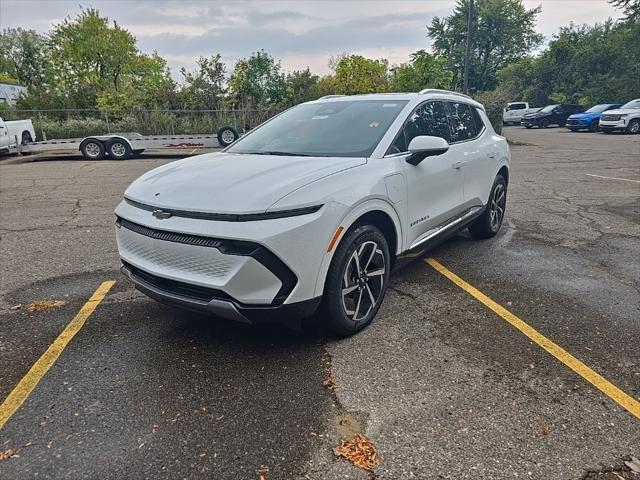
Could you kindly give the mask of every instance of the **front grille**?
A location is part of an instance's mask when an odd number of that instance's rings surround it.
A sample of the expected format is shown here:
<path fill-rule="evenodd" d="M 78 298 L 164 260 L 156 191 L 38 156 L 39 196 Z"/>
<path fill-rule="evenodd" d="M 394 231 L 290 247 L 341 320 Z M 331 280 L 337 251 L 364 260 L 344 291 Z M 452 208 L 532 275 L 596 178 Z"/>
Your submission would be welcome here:
<path fill-rule="evenodd" d="M 620 115 L 610 114 L 604 114 L 601 116 L 601 120 L 608 121 L 616 121 L 620 120 L 621 116 Z"/>
<path fill-rule="evenodd" d="M 230 296 L 219 290 L 186 283 L 159 277 L 139 269 L 123 261 L 124 267 L 130 271 L 133 278 L 157 288 L 160 290 L 183 297 L 208 302 L 213 299 L 232 300 Z"/>
<path fill-rule="evenodd" d="M 231 255 L 250 255 L 260 246 L 252 242 L 233 240 L 224 240 L 215 238 L 196 235 L 173 232 L 155 229 L 138 224 L 119 217 L 117 217 L 116 224 L 117 226 L 154 239 L 162 240 L 177 243 L 206 247 L 216 248 L 223 253 Z"/>
<path fill-rule="evenodd" d="M 580 122 L 577 120 L 573 119 L 569 119 L 568 121 L 567 119 L 566 125 L 576 125 L 576 126 L 580 125 Z"/>

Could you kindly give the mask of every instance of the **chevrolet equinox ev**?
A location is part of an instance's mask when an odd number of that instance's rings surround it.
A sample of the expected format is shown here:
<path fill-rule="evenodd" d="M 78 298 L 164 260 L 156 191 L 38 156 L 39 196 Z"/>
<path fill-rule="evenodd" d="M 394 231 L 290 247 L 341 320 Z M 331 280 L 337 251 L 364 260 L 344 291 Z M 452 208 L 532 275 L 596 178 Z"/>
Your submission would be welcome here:
<path fill-rule="evenodd" d="M 474 238 L 490 238 L 499 231 L 505 212 L 510 156 L 506 139 L 496 134 L 482 105 L 459 93 L 429 89 L 419 93 L 328 96 L 290 108 L 246 134 L 222 151 L 172 162 L 143 174 L 129 186 L 116 210 L 117 241 L 123 272 L 146 295 L 162 302 L 241 322 L 254 323 L 306 317 L 320 306 L 331 329 L 338 335 L 350 335 L 367 326 L 377 314 L 385 295 L 391 269 L 398 258 L 423 251 L 466 226 Z"/>

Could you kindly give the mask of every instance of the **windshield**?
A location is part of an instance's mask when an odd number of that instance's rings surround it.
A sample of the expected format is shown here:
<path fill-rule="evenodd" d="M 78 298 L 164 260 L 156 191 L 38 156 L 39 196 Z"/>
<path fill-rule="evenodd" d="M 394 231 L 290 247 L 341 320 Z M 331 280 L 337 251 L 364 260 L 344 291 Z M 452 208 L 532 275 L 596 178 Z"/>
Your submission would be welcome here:
<path fill-rule="evenodd" d="M 596 105 L 592 107 L 585 111 L 585 113 L 599 113 L 603 112 L 611 107 L 611 104 L 602 104 L 600 105 Z"/>
<path fill-rule="evenodd" d="M 545 113 L 553 111 L 555 108 L 559 106 L 559 104 L 553 104 L 555 105 L 550 105 L 546 106 L 539 111 L 544 112 L 546 112 Z"/>
<path fill-rule="evenodd" d="M 312 156 L 356 157 L 365 157 L 371 154 L 384 134 L 408 101 L 388 100 L 351 100 L 327 102 L 303 104 L 288 110 L 279 115 L 240 139 L 225 151 L 233 153 Z"/>
<path fill-rule="evenodd" d="M 636 99 L 629 102 L 620 107 L 622 109 L 640 109 L 640 99 Z"/>

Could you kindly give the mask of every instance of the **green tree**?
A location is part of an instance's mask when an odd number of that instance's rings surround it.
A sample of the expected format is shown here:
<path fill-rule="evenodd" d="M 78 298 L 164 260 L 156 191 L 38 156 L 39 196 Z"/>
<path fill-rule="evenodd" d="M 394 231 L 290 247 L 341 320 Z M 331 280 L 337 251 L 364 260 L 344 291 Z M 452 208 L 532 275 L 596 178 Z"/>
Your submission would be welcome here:
<path fill-rule="evenodd" d="M 418 50 L 410 55 L 410 62 L 401 64 L 391 69 L 391 90 L 401 92 L 416 92 L 426 88 L 451 88 L 454 76 L 454 73 L 446 68 L 446 58 L 435 56 L 430 54 L 424 50 Z"/>
<path fill-rule="evenodd" d="M 640 20 L 640 0 L 608 0 L 610 4 L 617 8 L 622 9 L 625 16 L 627 20 L 631 21 L 635 21 Z"/>
<path fill-rule="evenodd" d="M 296 70 L 286 75 L 286 100 L 289 105 L 294 105 L 319 98 L 317 86 L 319 80 L 318 76 L 311 73 L 309 67 L 304 70 Z"/>
<path fill-rule="evenodd" d="M 273 57 L 264 51 L 264 49 L 254 53 L 248 58 L 237 61 L 228 83 L 231 100 L 238 106 L 246 108 L 258 108 L 279 103 L 285 98 L 286 92 L 285 76 L 282 72 L 280 63 L 275 61 Z"/>
<path fill-rule="evenodd" d="M 497 71 L 527 55 L 542 42 L 543 36 L 535 31 L 536 16 L 541 12 L 541 6 L 527 11 L 521 0 L 476 0 L 475 4 L 471 48 L 470 80 L 469 84 L 471 89 L 480 90 L 493 90 L 497 84 Z M 428 35 L 433 39 L 433 52 L 447 58 L 447 67 L 455 73 L 454 86 L 461 87 L 463 79 L 469 0 L 457 0 L 453 14 L 445 18 L 434 17 L 432 23 L 427 26 Z"/>
<path fill-rule="evenodd" d="M 334 80 L 335 93 L 348 95 L 353 94 L 360 94 L 385 92 L 389 90 L 388 67 L 388 62 L 385 58 L 380 60 L 368 59 L 359 55 L 344 55 L 336 62 Z"/>
<path fill-rule="evenodd" d="M 577 101 L 586 105 L 591 104 L 628 100 L 637 97 L 640 86 L 640 22 L 629 22 L 615 23 L 610 20 L 602 24 L 563 27 L 539 56 L 526 58 L 508 66 L 499 72 L 500 88 L 510 92 L 513 99 L 521 99 L 540 105 L 551 102 Z"/>
<path fill-rule="evenodd" d="M 45 39 L 35 31 L 18 29 L 4 29 L 0 34 L 0 76 L 6 80 L 13 80 L 18 84 L 28 87 L 42 84 L 46 62 Z"/>
<path fill-rule="evenodd" d="M 180 103 L 183 108 L 190 109 L 217 109 L 221 108 L 226 88 L 225 83 L 226 67 L 221 60 L 221 55 L 217 54 L 209 57 L 199 57 L 197 61 L 197 69 L 193 72 L 189 72 L 184 68 L 180 69 L 184 79 L 183 84 L 179 93 Z"/>

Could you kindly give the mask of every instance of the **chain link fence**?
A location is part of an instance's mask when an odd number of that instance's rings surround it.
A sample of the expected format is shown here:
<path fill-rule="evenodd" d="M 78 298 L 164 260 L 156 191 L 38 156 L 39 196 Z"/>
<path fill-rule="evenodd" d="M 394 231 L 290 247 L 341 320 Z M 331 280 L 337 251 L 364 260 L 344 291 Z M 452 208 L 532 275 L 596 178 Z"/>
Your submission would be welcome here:
<path fill-rule="evenodd" d="M 255 127 L 284 109 L 284 107 L 272 107 L 264 109 L 211 110 L 153 110 L 117 111 L 81 109 L 21 110 L 7 109 L 0 113 L 5 120 L 14 120 L 31 119 L 36 133 L 37 140 L 48 140 L 68 138 L 82 138 L 87 136 L 117 133 L 135 133 L 149 135 L 215 134 L 222 126 L 232 126 L 239 132 L 248 127 Z"/>

